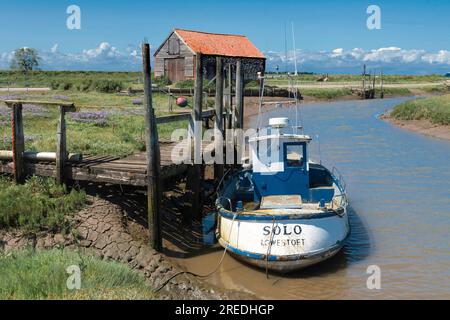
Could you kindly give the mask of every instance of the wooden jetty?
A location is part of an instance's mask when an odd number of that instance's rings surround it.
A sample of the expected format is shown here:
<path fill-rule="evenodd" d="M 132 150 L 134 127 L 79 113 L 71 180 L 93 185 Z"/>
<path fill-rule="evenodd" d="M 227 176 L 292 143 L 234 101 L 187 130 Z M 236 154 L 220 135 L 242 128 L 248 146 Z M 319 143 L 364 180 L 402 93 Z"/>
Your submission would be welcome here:
<path fill-rule="evenodd" d="M 191 203 L 191 212 L 183 220 L 201 219 L 203 198 L 202 182 L 204 178 L 205 165 L 202 161 L 201 151 L 203 147 L 202 136 L 203 129 L 209 127 L 210 120 L 221 135 L 225 137 L 225 128 L 243 128 L 244 100 L 244 80 L 256 76 L 254 67 L 255 63 L 250 59 L 243 59 L 239 56 L 224 57 L 220 55 L 196 53 L 195 60 L 195 76 L 194 105 L 193 111 L 156 118 L 153 110 L 149 44 L 145 42 L 142 47 L 146 129 L 145 133 L 146 151 L 125 157 L 81 155 L 80 160 L 69 156 L 66 144 L 66 113 L 77 111 L 73 103 L 61 103 L 38 101 L 2 100 L 11 110 L 12 150 L 12 159 L 0 158 L 0 173 L 13 175 L 16 183 L 23 183 L 27 177 L 33 175 L 56 178 L 58 183 L 69 181 L 85 181 L 147 188 L 149 241 L 154 249 L 161 250 L 162 244 L 160 208 L 163 180 L 176 177 L 187 177 L 187 186 Z M 47 152 L 44 160 L 37 155 L 30 159 L 25 149 L 22 107 L 23 103 L 31 103 L 59 109 L 56 152 L 51 162 Z M 172 151 L 180 142 L 159 141 L 156 125 L 181 120 L 189 120 L 188 131 L 192 139 L 185 142 L 193 146 L 192 155 L 194 162 L 189 161 L 178 163 L 172 162 Z M 204 98 L 203 85 L 204 63 L 214 58 L 216 74 L 215 108 L 203 110 Z M 231 165 L 215 164 L 215 182 L 221 181 L 225 166 L 236 168 L 235 164 Z M 238 140 L 235 136 L 234 144 L 235 159 L 237 154 Z M 264 72 L 264 66 L 258 72 Z M 9 150 L 2 154 L 11 154 Z"/>

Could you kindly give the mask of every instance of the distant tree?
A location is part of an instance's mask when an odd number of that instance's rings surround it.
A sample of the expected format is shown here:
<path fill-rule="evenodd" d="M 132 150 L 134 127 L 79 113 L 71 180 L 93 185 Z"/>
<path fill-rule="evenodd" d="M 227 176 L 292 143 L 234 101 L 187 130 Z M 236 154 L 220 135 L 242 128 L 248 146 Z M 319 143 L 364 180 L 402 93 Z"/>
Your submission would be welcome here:
<path fill-rule="evenodd" d="M 30 48 L 20 48 L 15 51 L 11 63 L 11 69 L 23 71 L 25 73 L 36 69 L 39 65 L 40 58 L 36 49 Z"/>

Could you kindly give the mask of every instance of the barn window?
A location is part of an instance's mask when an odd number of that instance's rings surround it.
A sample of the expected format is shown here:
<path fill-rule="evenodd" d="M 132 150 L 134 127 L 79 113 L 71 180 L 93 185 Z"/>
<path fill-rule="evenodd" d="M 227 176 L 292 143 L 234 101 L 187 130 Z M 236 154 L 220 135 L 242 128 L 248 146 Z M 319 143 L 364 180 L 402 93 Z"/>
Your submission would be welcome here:
<path fill-rule="evenodd" d="M 176 55 L 180 54 L 180 47 L 178 39 L 174 39 L 169 39 L 168 46 L 168 50 L 170 55 Z"/>

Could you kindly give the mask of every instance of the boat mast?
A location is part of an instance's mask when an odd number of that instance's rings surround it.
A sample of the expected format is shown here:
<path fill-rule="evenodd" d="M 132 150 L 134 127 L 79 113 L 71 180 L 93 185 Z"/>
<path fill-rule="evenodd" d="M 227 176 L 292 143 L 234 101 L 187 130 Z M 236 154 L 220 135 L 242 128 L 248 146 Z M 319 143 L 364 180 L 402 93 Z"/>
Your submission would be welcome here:
<path fill-rule="evenodd" d="M 297 66 L 296 51 L 295 39 L 294 28 L 294 24 L 295 23 L 291 22 L 292 32 L 293 45 L 294 51 L 294 63 L 295 71 L 294 75 L 297 76 L 298 74 Z"/>

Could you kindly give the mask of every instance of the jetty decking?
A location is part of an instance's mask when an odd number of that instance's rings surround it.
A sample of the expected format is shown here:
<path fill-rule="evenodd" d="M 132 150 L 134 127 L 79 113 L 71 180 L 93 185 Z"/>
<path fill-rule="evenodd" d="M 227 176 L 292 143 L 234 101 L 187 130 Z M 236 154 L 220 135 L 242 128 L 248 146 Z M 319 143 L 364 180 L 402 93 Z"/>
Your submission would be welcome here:
<path fill-rule="evenodd" d="M 64 166 L 64 178 L 77 181 L 86 181 L 134 186 L 147 186 L 147 164 L 146 155 L 143 151 L 124 158 L 109 156 L 84 156 L 82 160 L 74 162 L 67 161 Z M 174 142 L 165 142 L 161 141 L 159 145 L 160 146 L 161 168 L 161 179 L 170 178 L 184 173 L 188 169 L 188 164 L 175 164 L 171 159 L 171 152 L 176 143 Z M 57 177 L 56 163 L 49 161 L 24 161 L 24 170 L 27 175 L 33 175 L 49 177 Z M 12 161 L 6 161 L 0 161 L 0 173 L 14 174 L 14 165 Z"/>

